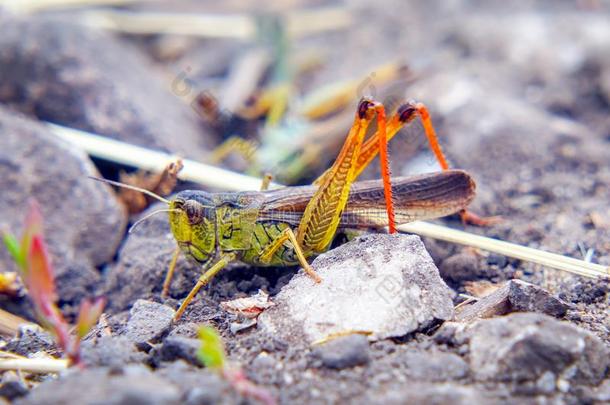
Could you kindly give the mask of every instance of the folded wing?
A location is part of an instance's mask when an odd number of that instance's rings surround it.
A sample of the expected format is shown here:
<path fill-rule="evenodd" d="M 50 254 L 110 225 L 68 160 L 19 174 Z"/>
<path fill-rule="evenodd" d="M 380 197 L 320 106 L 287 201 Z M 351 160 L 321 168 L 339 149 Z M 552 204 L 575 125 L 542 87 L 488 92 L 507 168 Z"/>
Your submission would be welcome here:
<path fill-rule="evenodd" d="M 413 221 L 441 217 L 455 213 L 466 207 L 475 196 L 475 183 L 466 172 L 459 170 L 448 170 L 446 171 L 414 176 L 392 178 L 393 194 L 397 223 L 405 223 Z M 377 180 L 356 182 L 352 185 L 347 206 L 343 212 L 340 227 L 345 228 L 366 228 L 387 226 L 387 219 L 382 180 Z M 316 190 L 316 186 L 298 186 L 265 192 L 266 199 L 259 214 L 259 220 L 269 220 L 285 222 L 297 226 L 307 204 Z"/>

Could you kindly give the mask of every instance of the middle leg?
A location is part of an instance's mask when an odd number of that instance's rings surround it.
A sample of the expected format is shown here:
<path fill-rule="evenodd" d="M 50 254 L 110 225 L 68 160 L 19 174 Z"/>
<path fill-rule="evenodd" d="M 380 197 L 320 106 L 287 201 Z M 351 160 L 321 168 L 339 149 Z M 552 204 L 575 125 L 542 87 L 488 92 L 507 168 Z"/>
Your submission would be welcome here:
<path fill-rule="evenodd" d="M 289 241 L 296 255 L 299 262 L 307 274 L 314 279 L 317 283 L 321 282 L 321 278 L 314 271 L 307 261 L 294 233 L 291 228 L 285 228 L 278 236 L 262 249 L 259 255 L 261 262 L 265 263 L 269 263 L 273 255 L 285 242 Z"/>

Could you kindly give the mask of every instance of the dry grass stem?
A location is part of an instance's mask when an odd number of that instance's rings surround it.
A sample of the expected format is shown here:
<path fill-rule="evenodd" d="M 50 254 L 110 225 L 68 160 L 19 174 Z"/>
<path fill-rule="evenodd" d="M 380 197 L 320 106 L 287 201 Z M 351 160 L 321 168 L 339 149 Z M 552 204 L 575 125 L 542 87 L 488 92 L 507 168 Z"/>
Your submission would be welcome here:
<path fill-rule="evenodd" d="M 167 34 L 184 35 L 211 38 L 231 38 L 245 40 L 255 40 L 258 31 L 257 20 L 245 14 L 206 14 L 154 12 L 137 12 L 118 10 L 92 10 L 83 14 L 85 24 L 99 28 L 113 30 L 131 34 Z M 340 29 L 347 27 L 352 23 L 352 16 L 346 9 L 335 7 L 295 12 L 284 14 L 287 33 L 294 38 L 317 32 Z"/>
<path fill-rule="evenodd" d="M 109 6 L 124 5 L 141 1 L 143 0 L 0 0 L 0 6 L 3 6 L 15 12 L 24 13 L 30 13 L 48 10 L 98 6 Z"/>
<path fill-rule="evenodd" d="M 18 316 L 12 314 L 0 308 L 0 334 L 6 336 L 14 336 L 18 331 L 19 325 L 24 324 L 33 324 L 33 323 L 25 319 Z"/>
<path fill-rule="evenodd" d="M 61 359 L 41 358 L 9 358 L 5 359 L 0 359 L 0 370 L 16 370 L 34 373 L 58 373 L 68 368 L 68 360 Z"/>

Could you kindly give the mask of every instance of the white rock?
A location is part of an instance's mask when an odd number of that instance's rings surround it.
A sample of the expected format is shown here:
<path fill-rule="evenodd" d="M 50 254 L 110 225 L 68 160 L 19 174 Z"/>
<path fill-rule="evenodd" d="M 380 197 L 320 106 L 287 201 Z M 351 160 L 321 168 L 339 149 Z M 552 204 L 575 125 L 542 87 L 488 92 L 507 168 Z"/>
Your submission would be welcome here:
<path fill-rule="evenodd" d="M 259 318 L 259 327 L 287 340 L 304 340 L 311 343 L 336 333 L 348 331 L 369 331 L 371 340 L 402 336 L 428 326 L 436 320 L 447 320 L 453 316 L 452 292 L 441 279 L 437 269 L 418 236 L 396 235 L 380 235 L 376 234 L 358 238 L 317 258 L 312 265 L 322 278 L 322 282 L 317 284 L 303 272 L 298 273 L 275 299 L 276 306 L 262 313 Z"/>

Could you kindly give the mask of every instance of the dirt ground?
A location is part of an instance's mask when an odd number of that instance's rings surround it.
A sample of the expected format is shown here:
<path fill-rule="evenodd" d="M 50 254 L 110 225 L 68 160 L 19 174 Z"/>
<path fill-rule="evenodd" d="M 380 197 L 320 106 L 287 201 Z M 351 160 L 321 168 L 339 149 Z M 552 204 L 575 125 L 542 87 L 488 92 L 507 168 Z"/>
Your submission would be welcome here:
<path fill-rule="evenodd" d="M 181 257 L 168 300 L 161 298 L 161 286 L 174 246 L 165 215 L 154 216 L 129 235 L 124 231 L 125 213 L 105 186 L 84 186 L 78 179 L 90 175 L 91 163 L 83 154 L 53 151 L 62 149 L 39 121 L 51 121 L 204 160 L 223 135 L 203 122 L 174 86 L 178 79 L 196 89 L 219 89 L 239 57 L 256 46 L 251 42 L 222 39 L 119 35 L 89 30 L 73 22 L 75 10 L 22 18 L 0 11 L 0 183 L 5 192 L 0 197 L 0 225 L 18 229 L 23 210 L 19 203 L 43 190 L 46 222 L 48 239 L 58 235 L 52 254 L 68 297 L 59 302 L 69 316 L 80 299 L 73 291 L 105 295 L 108 299 L 105 322 L 83 347 L 90 368 L 60 376 L 37 376 L 37 383 L 15 384 L 3 376 L 0 396 L 23 403 L 249 403 L 215 374 L 202 369 L 195 358 L 197 324 L 210 323 L 220 329 L 230 360 L 241 365 L 252 382 L 269 389 L 281 403 L 610 403 L 610 285 L 608 280 L 594 280 L 498 255 L 424 238 L 424 243 L 458 304 L 473 293 L 472 286 L 518 279 L 533 284 L 566 307 L 560 314 L 515 313 L 471 323 L 440 322 L 407 335 L 370 342 L 353 337 L 334 347 L 319 348 L 254 327 L 235 332 L 238 317 L 222 309 L 219 303 L 266 290 L 273 301 L 296 274 L 297 268 L 256 268 L 234 263 L 200 293 L 177 325 L 162 317 L 181 302 L 200 273 L 196 265 Z M 364 77 L 349 108 L 353 110 L 361 96 L 371 94 L 387 101 L 415 99 L 426 104 L 452 166 L 468 171 L 477 182 L 477 196 L 470 208 L 481 215 L 501 215 L 505 221 L 489 227 L 462 226 L 457 215 L 438 222 L 461 229 L 610 266 L 610 5 L 604 1 L 534 1 L 368 2 L 356 0 L 330 3 L 347 7 L 354 20 L 351 26 L 292 40 L 290 52 L 295 58 L 313 52 L 322 62 L 297 80 L 301 93 L 349 77 Z M 421 126 L 416 122 L 391 141 L 392 170 L 398 176 L 439 169 L 426 147 Z M 251 11 L 236 0 L 224 3 L 179 1 L 171 9 L 204 12 L 261 12 L 329 5 L 319 1 L 296 1 Z M 368 83 L 378 65 L 395 60 L 407 63 L 412 76 L 407 85 L 382 89 Z M 4 350 L 26 355 L 55 350 L 47 335 L 36 333 L 4 338 Z M 28 318 L 33 314 L 26 297 L 1 299 L 1 308 Z M 132 336 L 137 310 L 161 314 L 141 327 L 155 329 L 154 333 Z M 87 254 L 82 255 L 84 232 L 93 226 L 79 217 L 79 212 L 93 219 L 110 215 L 94 238 L 86 238 Z M 113 177 L 126 168 L 94 160 L 102 174 Z M 58 166 L 54 153 L 66 153 L 64 171 L 44 171 L 45 164 Z M 79 193 L 66 201 L 66 186 L 56 189 L 58 178 Z M 1 253 L 0 271 L 15 271 L 6 254 Z M 134 10 L 156 10 L 170 6 L 149 4 L 132 6 Z M 378 177 L 376 162 L 363 176 Z M 76 214 L 65 217 L 58 211 L 63 205 Z M 89 276 L 70 279 L 78 268 Z M 320 168 L 333 157 L 320 154 Z M 95 239 L 105 248 L 91 252 Z"/>

